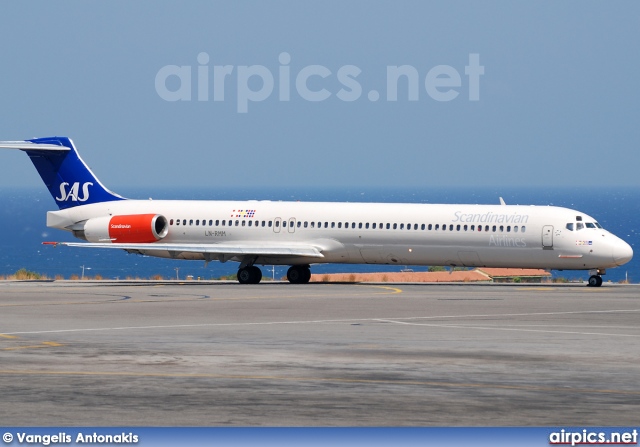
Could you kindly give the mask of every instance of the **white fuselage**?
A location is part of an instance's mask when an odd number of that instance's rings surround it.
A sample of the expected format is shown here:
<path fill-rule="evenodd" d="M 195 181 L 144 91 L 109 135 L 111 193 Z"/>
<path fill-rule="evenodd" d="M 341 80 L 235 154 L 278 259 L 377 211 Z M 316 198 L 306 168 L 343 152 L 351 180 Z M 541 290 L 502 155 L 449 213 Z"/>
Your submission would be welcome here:
<path fill-rule="evenodd" d="M 302 256 L 295 258 L 270 255 L 258 256 L 254 264 L 370 263 L 377 264 L 509 267 L 579 270 L 611 268 L 628 262 L 633 254 L 630 246 L 616 236 L 601 228 L 593 218 L 579 211 L 549 206 L 350 203 L 245 201 L 201 201 L 126 200 L 86 205 L 48 213 L 47 226 L 64 229 L 87 219 L 110 216 L 152 213 L 164 216 L 170 224 L 162 244 L 212 244 L 259 247 L 314 247 L 322 254 L 322 258 Z M 154 256 L 184 259 L 227 260 L 243 261 L 239 256 L 227 257 L 223 255 L 209 259 L 200 253 L 177 253 L 166 251 L 128 250 Z"/>

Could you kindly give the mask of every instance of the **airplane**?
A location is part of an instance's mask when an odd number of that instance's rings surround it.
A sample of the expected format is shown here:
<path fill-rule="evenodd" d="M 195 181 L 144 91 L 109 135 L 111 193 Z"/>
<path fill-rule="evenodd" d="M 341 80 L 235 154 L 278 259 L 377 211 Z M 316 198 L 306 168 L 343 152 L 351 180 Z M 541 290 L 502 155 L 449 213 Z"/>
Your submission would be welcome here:
<path fill-rule="evenodd" d="M 45 244 L 87 248 L 120 249 L 130 253 L 175 259 L 228 262 L 239 262 L 237 281 L 242 284 L 258 284 L 263 276 L 258 265 L 290 265 L 286 277 L 291 284 L 309 283 L 311 264 L 330 263 L 408 265 L 435 265 L 474 267 L 537 268 L 552 270 L 590 270 L 589 287 L 600 287 L 606 270 L 628 263 L 634 254 L 630 245 L 606 230 L 593 218 L 579 211 L 560 207 L 507 205 L 500 197 L 500 205 L 248 201 L 131 200 L 112 192 L 101 183 L 80 157 L 72 141 L 66 137 L 48 137 L 21 141 L 1 141 L 0 148 L 20 150 L 26 152 L 49 190 L 59 209 L 47 212 L 47 226 L 69 232 L 85 242 L 49 242 Z"/>

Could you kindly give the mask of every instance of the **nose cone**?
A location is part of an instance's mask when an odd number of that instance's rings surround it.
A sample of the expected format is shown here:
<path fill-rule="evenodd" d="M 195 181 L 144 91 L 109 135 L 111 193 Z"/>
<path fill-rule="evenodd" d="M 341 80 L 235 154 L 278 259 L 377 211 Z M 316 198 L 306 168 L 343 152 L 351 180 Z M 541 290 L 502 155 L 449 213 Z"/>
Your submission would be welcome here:
<path fill-rule="evenodd" d="M 613 259 L 614 263 L 618 266 L 625 264 L 631 260 L 633 256 L 633 251 L 630 245 L 620 239 L 618 239 L 613 247 Z"/>

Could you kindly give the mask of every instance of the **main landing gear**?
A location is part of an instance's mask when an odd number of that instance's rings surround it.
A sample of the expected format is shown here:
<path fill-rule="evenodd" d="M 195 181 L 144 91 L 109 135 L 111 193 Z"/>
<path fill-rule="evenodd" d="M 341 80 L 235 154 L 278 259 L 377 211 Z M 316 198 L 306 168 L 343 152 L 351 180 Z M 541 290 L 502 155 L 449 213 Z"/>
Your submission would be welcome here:
<path fill-rule="evenodd" d="M 311 277 L 310 267 L 307 265 L 294 265 L 288 269 L 287 274 L 287 278 L 291 284 L 305 284 L 309 282 Z"/>
<path fill-rule="evenodd" d="M 311 277 L 310 267 L 307 265 L 294 265 L 287 270 L 287 277 L 288 281 L 293 284 L 305 284 L 309 282 Z M 237 275 L 238 282 L 241 284 L 259 284 L 262 278 L 262 273 L 259 267 L 253 265 L 239 268 Z"/>
<path fill-rule="evenodd" d="M 591 275 L 588 281 L 588 286 L 591 287 L 599 287 L 602 285 L 603 281 L 602 277 L 599 275 Z"/>
<path fill-rule="evenodd" d="M 241 284 L 258 284 L 262 278 L 262 274 L 261 270 L 257 267 L 252 265 L 239 269 L 237 275 L 238 282 Z"/>

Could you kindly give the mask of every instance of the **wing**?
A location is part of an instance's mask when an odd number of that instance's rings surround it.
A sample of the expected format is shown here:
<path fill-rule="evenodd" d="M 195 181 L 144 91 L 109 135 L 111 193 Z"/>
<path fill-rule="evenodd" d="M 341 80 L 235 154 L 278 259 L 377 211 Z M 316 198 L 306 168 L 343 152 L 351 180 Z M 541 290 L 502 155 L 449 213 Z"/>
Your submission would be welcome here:
<path fill-rule="evenodd" d="M 184 244 L 162 243 L 90 243 L 68 242 L 45 242 L 44 245 L 61 245 L 73 247 L 121 249 L 131 253 L 135 253 L 153 256 L 195 259 L 184 254 L 202 255 L 202 259 L 209 261 L 218 259 L 223 262 L 227 260 L 241 260 L 247 257 L 308 258 L 323 258 L 324 256 L 317 247 L 309 245 L 294 245 L 286 246 L 282 245 L 210 244 Z M 165 252 L 169 256 L 162 256 Z"/>

